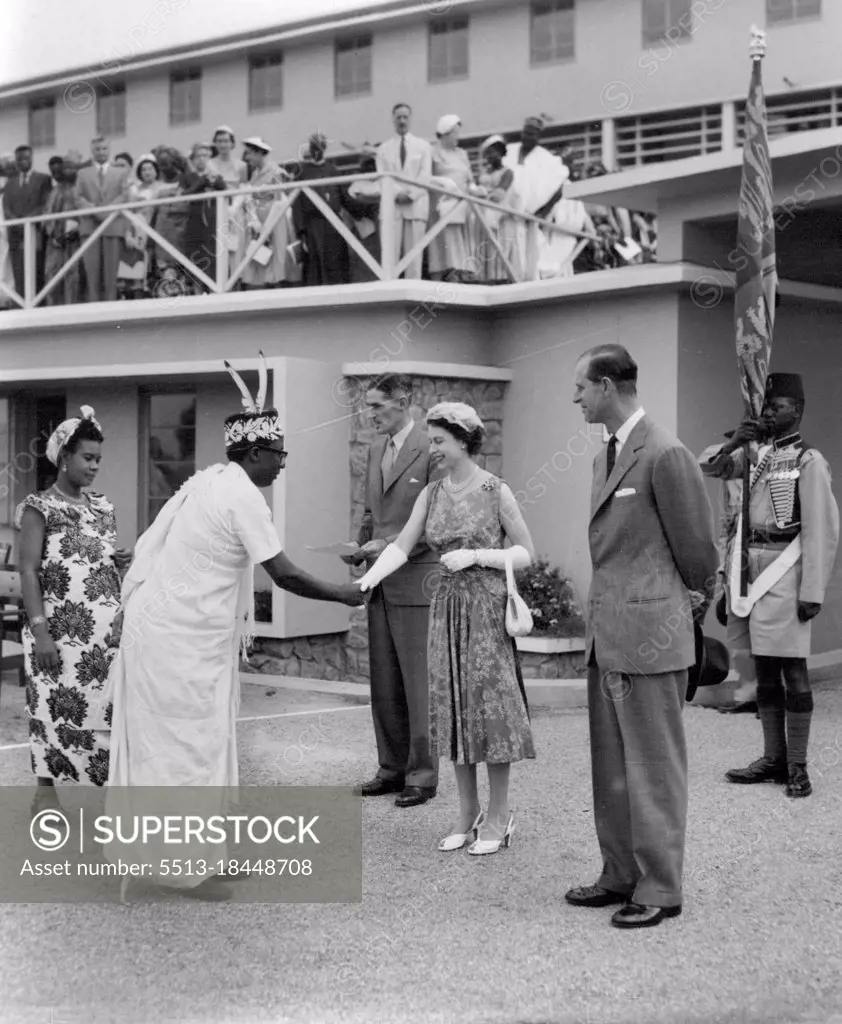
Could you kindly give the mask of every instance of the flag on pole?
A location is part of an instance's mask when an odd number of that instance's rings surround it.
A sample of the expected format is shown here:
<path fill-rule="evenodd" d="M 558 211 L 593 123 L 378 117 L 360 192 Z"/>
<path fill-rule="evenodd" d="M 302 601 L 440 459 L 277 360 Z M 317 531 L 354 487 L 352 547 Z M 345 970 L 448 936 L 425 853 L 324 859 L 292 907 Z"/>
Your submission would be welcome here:
<path fill-rule="evenodd" d="M 736 348 L 746 415 L 754 419 L 761 415 L 772 345 L 777 281 L 771 167 L 768 144 L 766 107 L 761 78 L 761 59 L 765 51 L 765 34 L 753 27 L 751 53 L 753 62 L 746 110 L 742 176 L 739 200 L 737 248 L 742 256 L 736 274 L 735 310 Z"/>
<path fill-rule="evenodd" d="M 772 348 L 777 277 L 776 267 L 771 164 L 768 145 L 766 107 L 761 78 L 761 60 L 765 53 L 765 33 L 753 26 L 750 53 L 753 62 L 745 116 L 742 178 L 739 198 L 737 247 L 742 256 L 736 273 L 735 312 L 736 349 L 746 418 L 758 419 L 762 411 Z M 744 446 L 742 501 L 738 542 L 740 585 L 738 597 L 745 598 L 748 591 L 749 574 L 748 555 L 751 464 L 757 461 L 757 447 L 753 444 Z"/>

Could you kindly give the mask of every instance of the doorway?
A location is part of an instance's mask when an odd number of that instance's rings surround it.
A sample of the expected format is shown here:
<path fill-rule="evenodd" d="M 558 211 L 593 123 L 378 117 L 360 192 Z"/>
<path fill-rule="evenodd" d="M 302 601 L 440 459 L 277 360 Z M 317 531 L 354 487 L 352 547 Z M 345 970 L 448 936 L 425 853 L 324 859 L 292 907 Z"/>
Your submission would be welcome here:
<path fill-rule="evenodd" d="M 36 489 L 39 493 L 51 486 L 57 478 L 57 468 L 46 458 L 46 444 L 56 427 L 67 418 L 66 412 L 67 404 L 65 395 L 53 395 L 49 396 L 38 396 L 35 401 L 36 468 Z"/>

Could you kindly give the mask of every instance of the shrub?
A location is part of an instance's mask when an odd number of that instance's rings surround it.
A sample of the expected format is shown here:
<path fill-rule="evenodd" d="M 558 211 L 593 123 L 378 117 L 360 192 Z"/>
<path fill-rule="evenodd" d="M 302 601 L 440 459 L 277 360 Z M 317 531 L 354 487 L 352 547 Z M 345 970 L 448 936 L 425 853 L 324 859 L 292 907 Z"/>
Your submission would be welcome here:
<path fill-rule="evenodd" d="M 516 583 L 520 594 L 532 613 L 534 626 L 532 635 L 557 638 L 583 637 L 585 633 L 585 622 L 575 593 L 569 580 L 562 576 L 558 567 L 551 567 L 547 559 L 538 559 L 528 567 L 515 573 Z"/>

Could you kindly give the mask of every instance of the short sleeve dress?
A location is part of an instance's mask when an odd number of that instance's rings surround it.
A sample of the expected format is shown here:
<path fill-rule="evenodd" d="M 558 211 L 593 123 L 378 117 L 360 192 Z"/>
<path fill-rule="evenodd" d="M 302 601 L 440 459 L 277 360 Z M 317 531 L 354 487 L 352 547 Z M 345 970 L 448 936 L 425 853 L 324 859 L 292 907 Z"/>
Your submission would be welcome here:
<path fill-rule="evenodd" d="M 52 674 L 39 670 L 35 658 L 35 639 L 27 620 L 23 628 L 22 638 L 27 676 L 26 707 L 28 716 L 32 768 L 35 776 L 59 782 L 106 785 L 109 768 L 111 704 L 101 700 L 110 668 L 119 646 L 121 623 L 121 577 L 113 557 L 117 544 L 116 523 L 113 505 L 104 495 L 89 492 L 87 506 L 69 503 L 50 490 L 28 496 L 16 509 L 15 524 L 19 529 L 26 507 L 41 513 L 47 526 L 39 576 L 46 622 L 58 653 L 58 670 Z"/>
<path fill-rule="evenodd" d="M 474 566 L 452 573 L 442 569 L 431 606 L 428 640 L 428 672 L 430 684 L 430 732 L 432 749 L 458 764 L 507 763 L 535 757 L 528 708 L 515 643 L 505 630 L 507 590 L 505 573 L 497 569 Z M 501 481 L 494 476 L 459 500 L 449 495 L 442 480 L 431 485 L 425 536 L 432 550 L 439 554 L 452 550 L 502 548 L 506 536 L 500 519 Z"/>

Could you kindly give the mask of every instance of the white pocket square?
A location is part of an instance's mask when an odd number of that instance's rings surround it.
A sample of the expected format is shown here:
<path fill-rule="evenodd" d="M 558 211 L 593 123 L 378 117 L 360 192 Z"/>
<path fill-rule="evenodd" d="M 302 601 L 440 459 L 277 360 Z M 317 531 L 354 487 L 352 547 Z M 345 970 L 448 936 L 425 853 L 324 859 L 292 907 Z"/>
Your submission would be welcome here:
<path fill-rule="evenodd" d="M 411 478 L 409 482 L 410 483 L 419 483 L 420 481 L 416 478 Z"/>
<path fill-rule="evenodd" d="M 623 497 L 632 495 L 636 493 L 635 488 L 625 488 L 616 491 L 615 494 L 616 497 Z"/>

